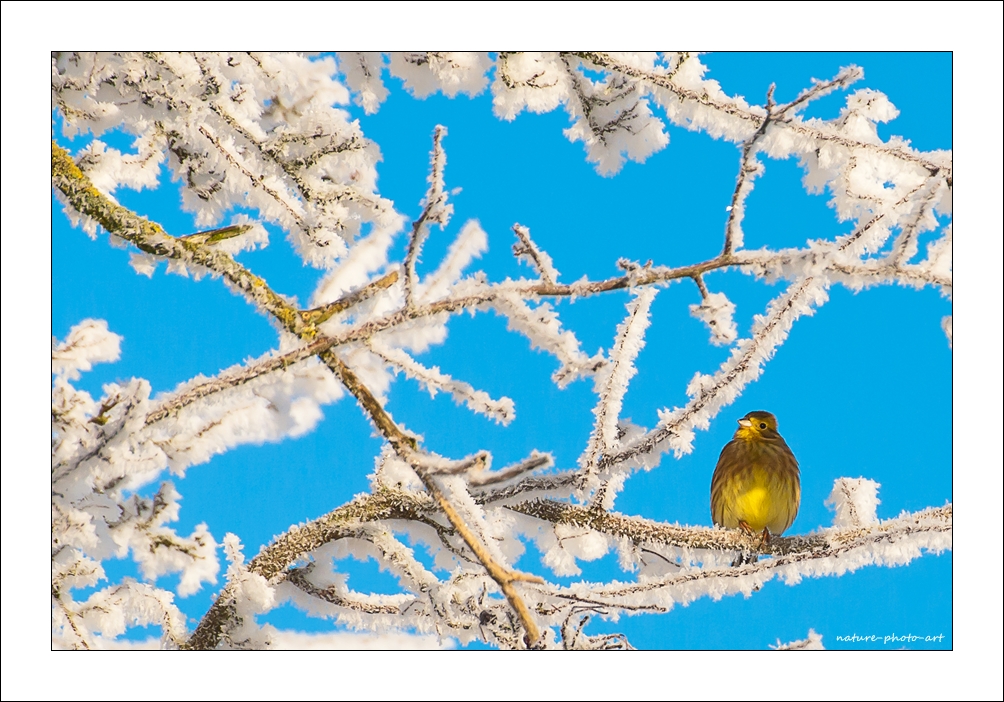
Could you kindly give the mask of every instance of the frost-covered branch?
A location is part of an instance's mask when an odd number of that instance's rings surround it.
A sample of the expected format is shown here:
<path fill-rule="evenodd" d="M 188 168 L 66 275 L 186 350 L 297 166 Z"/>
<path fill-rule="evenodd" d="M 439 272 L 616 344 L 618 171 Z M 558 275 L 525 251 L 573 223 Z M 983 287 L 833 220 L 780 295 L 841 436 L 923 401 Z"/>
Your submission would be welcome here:
<path fill-rule="evenodd" d="M 525 631 L 525 645 L 532 648 L 540 641 L 540 631 L 535 619 L 516 586 L 516 582 L 543 583 L 542 579 L 537 576 L 516 571 L 499 562 L 498 558 L 487 548 L 484 540 L 475 535 L 465 520 L 457 511 L 453 504 L 428 471 L 420 467 L 415 470 L 422 481 L 454 528 L 485 568 L 489 576 L 496 582 L 517 615 Z"/>
<path fill-rule="evenodd" d="M 596 473 L 600 458 L 614 452 L 619 445 L 618 424 L 623 398 L 636 371 L 633 362 L 644 345 L 644 334 L 649 325 L 650 308 L 657 292 L 655 288 L 642 289 L 627 306 L 628 315 L 618 327 L 615 342 L 610 354 L 610 363 L 596 379 L 598 402 L 594 409 L 595 423 L 584 453 L 579 460 L 582 472 L 582 486 L 588 489 L 598 487 Z M 608 509 L 613 506 L 605 502 L 606 484 L 597 496 L 597 503 Z"/>
<path fill-rule="evenodd" d="M 462 402 L 474 411 L 484 414 L 503 424 L 508 424 L 515 416 L 514 402 L 506 396 L 497 400 L 465 383 L 454 379 L 440 371 L 438 367 L 426 368 L 405 352 L 388 346 L 378 341 L 370 341 L 369 346 L 374 352 L 388 363 L 404 372 L 407 376 L 418 380 L 428 391 L 433 398 L 439 389 L 451 394 L 458 402 Z"/>
<path fill-rule="evenodd" d="M 168 236 L 158 225 L 141 220 L 127 210 L 110 202 L 90 185 L 87 178 L 53 142 L 53 181 L 75 208 L 98 220 L 107 229 L 116 233 L 148 253 L 193 261 L 223 275 L 243 291 L 251 290 L 249 297 L 267 311 L 288 330 L 306 339 L 316 335 L 313 324 L 304 324 L 305 317 L 268 288 L 263 281 L 248 272 L 227 255 L 213 251 L 205 253 L 202 245 Z M 527 577 L 500 566 L 471 531 L 430 476 L 416 464 L 416 469 L 454 527 L 496 580 L 522 621 L 531 644 L 537 640 L 538 633 L 531 617 L 512 584 Z M 375 425 L 401 456 L 416 456 L 417 440 L 399 428 L 365 384 L 330 348 L 317 354 L 360 404 Z M 444 158 L 439 143 L 438 129 L 426 218 L 438 221 L 448 214 L 442 201 L 442 166 Z M 414 238 L 410 257 L 411 265 L 405 267 L 412 271 L 417 249 Z M 126 229 L 126 234 L 119 233 L 118 228 Z"/>
<path fill-rule="evenodd" d="M 812 314 L 813 308 L 827 300 L 826 287 L 812 277 L 794 282 L 783 294 L 770 303 L 767 316 L 758 318 L 754 325 L 752 338 L 736 341 L 731 355 L 713 376 L 697 373 L 686 390 L 691 399 L 686 407 L 661 411 L 659 426 L 601 460 L 600 467 L 607 469 L 620 466 L 654 465 L 660 453 L 671 450 L 679 454 L 689 452 L 695 427 L 704 428 L 721 408 L 733 402 L 745 386 L 761 375 L 763 365 L 783 341 L 795 320 L 805 314 Z"/>
<path fill-rule="evenodd" d="M 601 53 L 579 53 L 580 57 L 597 66 L 643 82 L 667 93 L 678 105 L 671 110 L 667 101 L 656 92 L 657 97 L 667 110 L 674 121 L 678 119 L 710 126 L 712 113 L 728 118 L 729 122 L 724 122 L 714 130 L 727 137 L 739 136 L 745 133 L 741 140 L 756 132 L 767 117 L 762 109 L 749 107 L 741 98 L 728 99 L 718 88 L 717 93 L 699 78 L 699 65 L 695 59 L 689 59 L 695 70 L 691 73 L 678 69 L 671 75 L 641 68 L 611 54 Z M 931 172 L 944 172 L 947 166 L 947 175 L 951 176 L 951 167 L 940 159 L 927 158 L 904 145 L 882 145 L 852 137 L 802 122 L 791 121 L 785 124 L 785 129 L 799 136 L 852 149 L 862 149 L 917 164 Z M 794 111 L 809 98 L 817 96 L 819 91 L 842 87 L 861 77 L 863 73 L 855 67 L 848 67 L 832 80 L 812 87 L 788 106 Z"/>
<path fill-rule="evenodd" d="M 447 225 L 454 209 L 447 201 L 447 194 L 445 188 L 444 172 L 446 160 L 445 152 L 442 147 L 442 138 L 448 133 L 445 127 L 437 125 L 433 137 L 433 147 L 429 180 L 430 185 L 425 198 L 423 210 L 418 218 L 412 223 L 412 232 L 405 258 L 405 302 L 410 307 L 417 282 L 415 268 L 430 225 L 436 223 L 443 227 Z"/>
<path fill-rule="evenodd" d="M 375 190 L 377 149 L 363 139 L 357 123 L 334 105 L 348 98 L 345 89 L 332 78 L 334 63 L 331 59 L 313 60 L 296 54 L 240 53 L 60 53 L 52 57 L 52 98 L 64 117 L 67 134 L 90 130 L 96 135 L 121 124 L 137 136 L 140 159 L 127 159 L 95 140 L 87 170 L 113 190 L 117 185 L 139 188 L 153 185 L 164 159 L 181 182 L 185 208 L 197 212 L 200 224 L 212 225 L 230 207 L 249 206 L 285 229 L 301 254 L 311 263 L 325 268 L 345 252 L 366 222 L 382 230 L 397 231 L 402 220 Z"/>
<path fill-rule="evenodd" d="M 810 628 L 807 638 L 783 644 L 778 640 L 776 644 L 769 647 L 774 650 L 789 651 L 814 650 L 826 650 L 822 642 L 822 636 Z"/>
<path fill-rule="evenodd" d="M 508 509 L 557 525 L 587 528 L 613 537 L 624 537 L 636 544 L 667 546 L 693 550 L 699 549 L 725 551 L 732 551 L 750 547 L 750 539 L 740 531 L 664 524 L 636 517 L 622 516 L 603 509 L 590 508 L 552 500 L 536 499 L 508 505 Z M 779 555 L 793 552 L 812 551 L 823 546 L 828 542 L 822 537 L 809 538 L 796 536 L 792 537 L 773 537 L 762 553 L 773 555 Z"/>
<path fill-rule="evenodd" d="M 538 274 L 543 283 L 556 284 L 559 273 L 553 266 L 552 259 L 534 243 L 530 236 L 529 229 L 518 224 L 514 224 L 513 229 L 518 239 L 518 243 L 513 245 L 513 253 L 519 260 L 528 262 Z"/>
<path fill-rule="evenodd" d="M 546 603 L 537 605 L 548 623 L 556 626 L 574 607 L 592 606 L 611 611 L 668 610 L 676 604 L 686 604 L 706 595 L 716 599 L 740 592 L 749 595 L 777 576 L 791 586 L 805 577 L 838 576 L 868 565 L 900 566 L 927 552 L 939 553 L 952 548 L 952 505 L 929 509 L 863 525 L 836 526 L 806 537 L 787 537 L 765 548 L 770 557 L 739 567 L 728 566 L 729 560 L 712 555 L 720 550 L 746 548 L 746 536 L 721 529 L 669 525 L 553 502 L 533 501 L 510 508 L 553 525 L 560 538 L 549 543 L 564 556 L 545 552 L 545 560 L 556 564 L 568 556 L 595 558 L 614 546 L 620 554 L 623 567 L 642 570 L 636 582 L 594 586 L 583 581 L 566 587 L 548 586 L 535 591 Z"/>
<path fill-rule="evenodd" d="M 74 210 L 105 228 L 109 233 L 134 245 L 145 253 L 176 260 L 183 266 L 190 266 L 196 270 L 207 270 L 223 276 L 232 287 L 239 291 L 260 308 L 282 322 L 295 332 L 305 329 L 292 306 L 269 288 L 261 278 L 251 273 L 227 254 L 217 250 L 207 244 L 168 235 L 160 225 L 141 217 L 114 202 L 99 191 L 73 161 L 67 152 L 52 141 L 52 183 Z"/>
<path fill-rule="evenodd" d="M 362 524 L 380 519 L 408 519 L 422 516 L 432 505 L 429 497 L 389 491 L 361 497 L 309 523 L 290 530 L 276 539 L 248 564 L 247 570 L 269 582 L 279 576 L 289 566 L 299 561 L 316 549 L 332 541 L 358 534 Z M 229 586 L 222 591 L 183 647 L 202 650 L 216 648 L 234 613 L 235 600 Z"/>
<path fill-rule="evenodd" d="M 508 481 L 521 476 L 526 473 L 553 465 L 553 457 L 548 454 L 542 454 L 535 450 L 529 458 L 496 471 L 487 471 L 472 475 L 467 482 L 473 487 L 483 487 Z"/>
<path fill-rule="evenodd" d="M 591 589 L 587 595 L 579 595 L 575 585 L 558 592 L 560 597 L 573 601 L 579 600 L 612 606 L 622 603 L 633 607 L 644 606 L 671 607 L 673 603 L 687 603 L 707 594 L 716 598 L 730 594 L 751 593 L 773 578 L 778 577 L 792 585 L 807 576 L 841 575 L 869 565 L 897 566 L 905 564 L 927 552 L 938 553 L 952 548 L 952 509 L 950 505 L 942 508 L 932 508 L 881 522 L 869 528 L 836 529 L 825 534 L 826 546 L 801 549 L 738 567 L 686 568 L 676 574 L 628 585 L 615 585 Z"/>

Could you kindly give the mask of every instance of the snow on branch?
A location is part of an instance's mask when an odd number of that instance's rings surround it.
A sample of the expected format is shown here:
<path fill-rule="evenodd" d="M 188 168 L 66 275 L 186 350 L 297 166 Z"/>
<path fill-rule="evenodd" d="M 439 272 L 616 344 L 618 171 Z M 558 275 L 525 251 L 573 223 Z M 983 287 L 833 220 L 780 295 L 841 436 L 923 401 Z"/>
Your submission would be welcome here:
<path fill-rule="evenodd" d="M 406 301 L 410 306 L 417 283 L 415 268 L 420 256 L 424 241 L 428 234 L 428 226 L 433 223 L 439 224 L 441 228 L 446 228 L 453 211 L 453 206 L 447 202 L 447 193 L 445 189 L 444 173 L 446 158 L 441 139 L 447 134 L 446 128 L 438 124 L 434 130 L 430 172 L 428 179 L 430 185 L 423 202 L 423 210 L 419 217 L 412 223 L 412 233 L 405 259 L 405 291 Z"/>
<path fill-rule="evenodd" d="M 678 456 L 690 451 L 694 428 L 705 428 L 720 409 L 732 403 L 747 384 L 759 377 L 764 364 L 772 357 L 775 350 L 785 339 L 794 321 L 803 314 L 811 314 L 814 308 L 827 300 L 826 285 L 812 278 L 807 278 L 793 283 L 785 292 L 769 304 L 766 316 L 756 316 L 752 338 L 739 340 L 734 346 L 731 355 L 714 375 L 696 374 L 686 390 L 691 399 L 686 407 L 661 411 L 659 424 L 656 428 L 602 459 L 599 466 L 605 468 L 619 465 L 653 467 L 658 461 L 661 453 L 672 449 Z"/>
<path fill-rule="evenodd" d="M 877 496 L 879 486 L 877 482 L 862 478 L 857 479 L 841 478 L 836 481 L 832 492 L 827 501 L 827 505 L 831 506 L 835 512 L 834 525 L 845 527 L 866 527 L 879 521 L 876 515 L 877 506 L 880 502 Z"/>
<path fill-rule="evenodd" d="M 495 471 L 488 471 L 474 475 L 467 480 L 472 487 L 480 487 L 507 482 L 515 478 L 522 476 L 526 473 L 540 469 L 552 466 L 555 461 L 551 455 L 534 450 L 527 459 Z"/>
<path fill-rule="evenodd" d="M 624 153 L 633 161 L 641 163 L 651 154 L 665 147 L 669 141 L 662 122 L 653 115 L 642 83 L 615 72 L 602 81 L 593 81 L 577 69 L 578 59 L 563 54 L 561 60 L 569 76 L 566 108 L 574 124 L 564 132 L 569 141 L 581 141 L 586 145 L 587 159 L 597 165 L 597 170 L 604 175 L 611 175 L 619 171 L 624 162 Z M 634 63 L 650 69 L 655 59 L 655 53 L 635 59 Z"/>
<path fill-rule="evenodd" d="M 759 130 L 754 136 L 743 144 L 739 172 L 731 203 L 728 208 L 729 214 L 727 223 L 723 256 L 728 256 L 735 250 L 741 248 L 744 242 L 744 235 L 741 226 L 745 213 L 746 201 L 754 186 L 754 180 L 764 173 L 764 166 L 756 157 L 756 142 L 763 134 L 764 130 Z M 764 122 L 765 127 L 769 122 Z"/>
<path fill-rule="evenodd" d="M 584 529 L 627 551 L 645 549 L 677 564 L 664 575 L 644 575 L 635 583 L 553 585 L 541 582 L 522 588 L 539 623 L 568 632 L 567 615 L 595 607 L 607 614 L 617 611 L 663 611 L 706 595 L 716 599 L 732 594 L 751 594 L 776 576 L 792 586 L 807 576 L 839 575 L 869 565 L 901 565 L 927 552 L 951 549 L 952 505 L 875 522 L 866 526 L 839 524 L 810 536 L 778 537 L 762 548 L 766 558 L 740 567 L 721 567 L 710 554 L 749 547 L 747 535 L 718 528 L 669 525 L 553 501 L 534 500 L 509 506 L 509 510 L 558 527 Z M 384 629 L 412 625 L 428 631 L 429 621 L 417 625 L 416 617 L 425 611 L 418 601 L 436 592 L 429 604 L 439 614 L 439 625 L 464 639 L 471 618 L 486 624 L 483 593 L 474 604 L 473 594 L 482 588 L 466 569 L 441 581 L 421 566 L 406 548 L 380 528 L 380 523 L 399 523 L 401 519 L 429 520 L 443 504 L 440 496 L 383 490 L 372 495 L 362 496 L 321 519 L 291 530 L 251 562 L 245 569 L 281 586 L 277 592 L 296 597 L 309 596 L 315 602 L 301 601 L 308 609 L 342 621 Z M 315 566 L 288 568 L 313 552 L 320 555 L 327 545 L 345 539 L 370 541 L 398 566 L 392 566 L 410 593 L 370 597 L 349 591 L 342 580 L 325 575 Z M 228 627 L 234 602 L 222 596 L 186 646 L 202 647 L 217 639 L 199 639 L 213 634 L 206 626 Z M 294 596 L 280 584 L 286 581 L 302 594 Z M 544 631 L 540 640 L 557 645 Z"/>
<path fill-rule="evenodd" d="M 67 603 L 63 598 L 53 595 L 59 604 L 54 615 L 53 632 L 53 643 L 56 648 L 86 649 L 103 648 L 102 641 L 113 640 L 130 626 L 159 625 L 163 630 L 162 646 L 176 648 L 183 642 L 186 631 L 185 617 L 173 602 L 173 596 L 169 593 L 146 584 L 127 580 L 121 584 L 106 588 L 94 593 L 83 603 Z"/>
<path fill-rule="evenodd" d="M 376 112 L 390 93 L 381 79 L 380 75 L 384 66 L 383 56 L 378 52 L 338 52 L 339 64 L 349 87 L 356 94 L 355 102 L 361 106 L 368 115 Z"/>
<path fill-rule="evenodd" d="M 498 291 L 486 302 L 500 314 L 508 318 L 510 329 L 520 332 L 530 340 L 532 346 L 553 354 L 561 364 L 551 377 L 561 388 L 577 378 L 594 374 L 607 363 L 600 352 L 591 358 L 582 352 L 578 341 L 573 332 L 562 328 L 558 315 L 549 303 L 544 302 L 532 308 L 516 291 L 510 292 L 503 289 Z"/>
<path fill-rule="evenodd" d="M 610 363 L 595 377 L 598 401 L 593 410 L 596 420 L 585 450 L 579 461 L 584 477 L 584 485 L 594 487 L 598 462 L 602 456 L 608 455 L 618 447 L 618 422 L 624 396 L 631 380 L 637 372 L 633 362 L 644 345 L 644 335 L 650 323 L 650 308 L 657 292 L 656 287 L 641 289 L 627 306 L 628 315 L 617 328 L 614 346 L 610 353 Z"/>
<path fill-rule="evenodd" d="M 512 246 L 514 254 L 519 260 L 530 264 L 538 274 L 542 282 L 549 284 L 555 284 L 560 273 L 555 269 L 551 258 L 536 245 L 530 237 L 529 229 L 518 224 L 514 224 L 513 229 L 518 239 L 518 243 Z"/>
<path fill-rule="evenodd" d="M 483 391 L 477 390 L 467 383 L 455 380 L 448 375 L 441 373 L 438 367 L 427 368 L 416 361 L 403 350 L 391 348 L 379 341 L 371 340 L 369 346 L 374 352 L 388 363 L 422 384 L 433 398 L 439 390 L 450 393 L 457 402 L 462 402 L 474 411 L 485 415 L 504 425 L 512 421 L 516 415 L 513 401 L 507 397 L 496 400 Z"/>
<path fill-rule="evenodd" d="M 811 650 L 825 650 L 822 640 L 822 636 L 810 628 L 808 634 L 807 638 L 782 644 L 778 638 L 777 645 L 772 645 L 770 648 L 774 650 L 788 651 Z"/>
<path fill-rule="evenodd" d="M 462 273 L 473 259 L 480 257 L 488 248 L 487 235 L 477 222 L 472 220 L 466 223 L 457 237 L 451 244 L 445 256 L 436 271 L 428 275 L 421 285 L 419 296 L 423 302 L 430 302 L 443 298 L 459 280 Z"/>
<path fill-rule="evenodd" d="M 238 207 L 255 207 L 265 219 L 283 227 L 307 262 L 324 267 L 346 252 L 366 221 L 379 229 L 398 231 L 403 223 L 389 202 L 375 193 L 377 148 L 363 137 L 356 123 L 334 105 L 346 102 L 349 93 L 332 78 L 336 67 L 332 59 L 312 60 L 293 54 L 226 53 L 70 53 L 54 54 L 52 69 L 52 101 L 63 115 L 67 134 L 88 130 L 98 134 L 120 126 L 137 135 L 140 159 L 90 159 L 80 167 L 109 193 L 118 184 L 137 183 L 136 169 L 147 171 L 142 184 L 151 186 L 164 159 L 182 184 L 184 207 L 196 214 L 198 224 L 213 226 L 226 211 Z"/>
<path fill-rule="evenodd" d="M 690 305 L 691 315 L 707 324 L 711 332 L 711 343 L 717 345 L 728 345 L 735 341 L 737 334 L 737 329 L 734 317 L 735 305 L 722 293 L 709 293 L 702 285 L 703 299 L 701 303 Z"/>
<path fill-rule="evenodd" d="M 879 522 L 869 527 L 836 527 L 808 537 L 792 537 L 770 547 L 771 556 L 743 566 L 695 565 L 694 560 L 708 560 L 697 549 L 708 546 L 715 540 L 733 539 L 736 544 L 746 537 L 723 530 L 662 525 L 583 509 L 538 503 L 526 503 L 519 511 L 552 521 L 564 512 L 562 523 L 578 524 L 580 528 L 599 527 L 618 539 L 615 543 L 656 546 L 678 563 L 665 574 L 647 576 L 643 574 L 636 583 L 614 583 L 598 586 L 582 582 L 565 587 L 552 586 L 537 591 L 539 597 L 548 598 L 553 607 L 549 621 L 556 624 L 559 620 L 555 616 L 578 604 L 590 604 L 620 611 L 654 610 L 666 611 L 676 604 L 686 604 L 705 596 L 715 599 L 734 594 L 751 595 L 772 579 L 778 578 L 790 585 L 796 585 L 805 577 L 837 576 L 871 565 L 900 566 L 926 553 L 939 553 L 952 548 L 952 507 L 933 508 Z"/>
<path fill-rule="evenodd" d="M 122 337 L 108 331 L 107 323 L 103 320 L 87 319 L 71 328 L 69 335 L 64 342 L 58 343 L 53 338 L 52 359 L 52 373 L 70 380 L 79 379 L 81 371 L 89 371 L 95 363 L 118 361 L 120 353 L 120 344 Z"/>
<path fill-rule="evenodd" d="M 491 65 L 488 54 L 481 52 L 391 52 L 390 73 L 403 80 L 405 88 L 417 98 L 423 98 L 441 89 L 449 98 L 460 94 L 475 95 L 481 92 L 487 84 L 487 72 Z"/>

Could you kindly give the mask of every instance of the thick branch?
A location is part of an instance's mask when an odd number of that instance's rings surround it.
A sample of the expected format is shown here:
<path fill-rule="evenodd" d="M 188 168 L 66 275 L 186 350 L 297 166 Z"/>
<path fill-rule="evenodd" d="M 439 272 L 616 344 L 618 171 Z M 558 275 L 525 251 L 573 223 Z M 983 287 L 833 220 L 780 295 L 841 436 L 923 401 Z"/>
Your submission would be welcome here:
<path fill-rule="evenodd" d="M 52 182 L 75 210 L 95 220 L 110 233 L 131 243 L 144 252 L 182 261 L 192 265 L 204 267 L 222 276 L 257 306 L 272 315 L 286 328 L 295 333 L 302 330 L 302 325 L 294 307 L 268 287 L 264 280 L 247 270 L 229 255 L 204 244 L 170 236 L 158 225 L 113 202 L 93 185 L 90 180 L 75 164 L 68 153 L 52 141 Z"/>
<path fill-rule="evenodd" d="M 539 631 L 524 602 L 515 589 L 513 583 L 519 580 L 537 581 L 537 579 L 506 569 L 495 560 L 459 514 L 433 478 L 432 472 L 424 467 L 417 453 L 417 441 L 399 428 L 368 389 L 332 351 L 321 354 L 322 358 L 342 381 L 348 390 L 352 393 L 379 430 L 391 444 L 399 455 L 410 463 L 425 486 L 454 528 L 499 586 L 522 622 L 531 646 L 539 639 Z"/>
<path fill-rule="evenodd" d="M 288 566 L 303 558 L 318 547 L 335 540 L 357 535 L 362 523 L 385 519 L 407 519 L 420 520 L 425 517 L 425 513 L 435 509 L 433 502 L 421 495 L 389 490 L 360 497 L 305 525 L 291 530 L 280 536 L 249 563 L 248 570 L 270 581 L 284 572 Z M 204 650 L 216 648 L 233 614 L 233 596 L 231 586 L 227 585 L 200 622 L 196 630 L 182 648 Z"/>
<path fill-rule="evenodd" d="M 661 523 L 637 517 L 630 517 L 547 499 L 538 499 L 509 505 L 508 509 L 554 524 L 561 524 L 588 528 L 611 536 L 626 537 L 638 544 L 644 543 L 692 549 L 704 549 L 722 551 L 749 549 L 751 541 L 741 530 L 728 530 L 717 528 L 682 526 Z M 827 546 L 830 542 L 824 534 L 809 536 L 773 537 L 760 553 L 771 555 L 781 555 L 791 553 L 814 552 Z"/>
<path fill-rule="evenodd" d="M 572 601 L 621 608 L 629 603 L 632 608 L 666 601 L 668 596 L 673 601 L 686 602 L 693 599 L 697 583 L 712 580 L 721 580 L 728 583 L 718 594 L 743 591 L 743 583 L 752 588 L 780 574 L 792 575 L 792 565 L 805 564 L 802 574 L 827 574 L 868 565 L 897 565 L 916 557 L 903 550 L 904 542 L 915 541 L 917 556 L 922 548 L 938 550 L 951 548 L 952 508 L 951 504 L 938 508 L 930 508 L 867 526 L 826 530 L 820 534 L 827 542 L 818 546 L 810 542 L 768 559 L 741 566 L 720 568 L 689 568 L 678 574 L 633 584 L 619 584 L 591 589 L 588 596 L 579 595 L 572 587 L 553 593 L 558 597 Z M 821 563 L 826 560 L 832 561 L 829 569 Z M 811 563 L 821 564 L 810 568 Z M 845 563 L 840 559 L 850 557 Z"/>
<path fill-rule="evenodd" d="M 544 583 L 541 578 L 511 570 L 498 563 L 481 541 L 472 531 L 437 484 L 432 475 L 426 469 L 416 466 L 416 471 L 426 487 L 457 532 L 482 564 L 490 576 L 499 586 L 510 605 L 517 614 L 526 632 L 528 646 L 533 647 L 540 638 L 540 633 L 535 621 L 524 601 L 513 585 L 518 581 Z"/>

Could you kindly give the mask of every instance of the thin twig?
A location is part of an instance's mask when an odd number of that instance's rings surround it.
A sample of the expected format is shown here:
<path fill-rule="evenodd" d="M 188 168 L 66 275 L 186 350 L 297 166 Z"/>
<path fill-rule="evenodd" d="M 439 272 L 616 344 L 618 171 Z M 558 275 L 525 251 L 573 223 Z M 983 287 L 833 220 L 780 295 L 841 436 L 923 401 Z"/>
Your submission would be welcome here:
<path fill-rule="evenodd" d="M 529 259 L 543 283 L 555 284 L 558 273 L 554 267 L 551 259 L 547 254 L 540 250 L 530 236 L 529 229 L 517 223 L 512 228 L 520 243 L 513 245 L 513 253 L 519 259 L 525 256 Z"/>
<path fill-rule="evenodd" d="M 219 392 L 236 387 L 278 370 L 283 370 L 297 363 L 314 356 L 326 348 L 329 340 L 323 338 L 298 349 L 253 365 L 247 366 L 231 373 L 222 374 L 190 389 L 164 402 L 146 415 L 145 424 L 148 426 L 164 419 L 183 408 L 199 400 Z"/>
<path fill-rule="evenodd" d="M 431 161 L 430 186 L 426 194 L 424 207 L 420 215 L 412 224 L 412 231 L 405 258 L 405 303 L 407 308 L 412 306 L 414 293 L 418 285 L 415 267 L 428 231 L 428 224 L 435 221 L 444 226 L 449 213 L 445 206 L 446 195 L 444 190 L 443 175 L 441 168 L 445 158 L 441 143 L 442 138 L 446 135 L 446 129 L 440 125 L 436 125 L 433 137 L 433 149 Z"/>
<path fill-rule="evenodd" d="M 472 487 L 483 487 L 507 481 L 524 474 L 553 464 L 553 458 L 548 454 L 542 454 L 535 451 L 528 459 L 503 468 L 497 471 L 487 471 L 470 476 L 467 483 Z"/>
<path fill-rule="evenodd" d="M 372 297 L 378 293 L 391 287 L 398 281 L 399 275 L 398 270 L 393 270 L 359 289 L 342 297 L 338 300 L 309 310 L 301 311 L 300 316 L 306 324 L 318 325 L 324 322 L 334 315 L 345 311 Z"/>

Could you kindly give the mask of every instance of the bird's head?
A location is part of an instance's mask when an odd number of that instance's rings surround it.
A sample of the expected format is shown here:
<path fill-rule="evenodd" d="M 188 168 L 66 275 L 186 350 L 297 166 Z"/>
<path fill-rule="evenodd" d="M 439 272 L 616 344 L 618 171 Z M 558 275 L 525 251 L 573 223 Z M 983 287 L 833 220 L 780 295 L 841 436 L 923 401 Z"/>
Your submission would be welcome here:
<path fill-rule="evenodd" d="M 778 437 L 776 417 L 772 413 L 764 411 L 751 411 L 742 418 L 738 420 L 739 428 L 736 432 L 735 436 L 749 440 L 755 440 Z"/>

